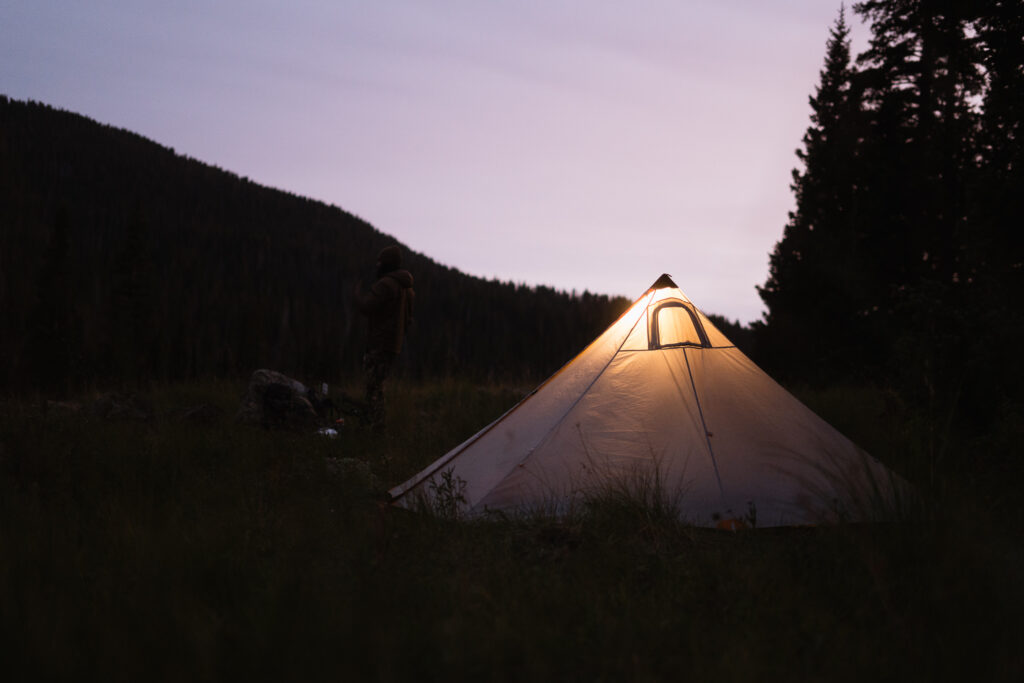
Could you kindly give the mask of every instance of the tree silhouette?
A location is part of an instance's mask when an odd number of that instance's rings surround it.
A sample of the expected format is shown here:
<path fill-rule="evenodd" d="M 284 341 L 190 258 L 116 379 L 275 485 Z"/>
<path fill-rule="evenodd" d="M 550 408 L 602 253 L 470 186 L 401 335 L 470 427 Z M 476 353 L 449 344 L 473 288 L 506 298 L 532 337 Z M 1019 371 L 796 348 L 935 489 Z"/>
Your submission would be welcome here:
<path fill-rule="evenodd" d="M 29 361 L 26 381 L 36 389 L 41 389 L 63 395 L 71 389 L 71 379 L 77 357 L 78 327 L 72 297 L 69 251 L 69 212 L 63 205 L 57 211 L 47 249 L 36 283 L 36 298 L 29 316 L 28 342 L 25 355 Z"/>
<path fill-rule="evenodd" d="M 938 414 L 957 415 L 959 427 L 981 435 L 995 415 L 1021 404 L 1022 364 L 1015 360 L 1024 332 L 1020 303 L 1024 273 L 1021 122 L 1024 115 L 1024 4 L 1019 0 L 986 0 L 974 3 L 915 0 L 869 0 L 853 6 L 872 28 L 869 48 L 850 66 L 843 13 L 833 27 L 819 84 L 811 101 L 812 119 L 798 155 L 804 166 L 793 173 L 796 208 L 771 256 L 770 277 L 759 291 L 769 311 L 757 330 L 757 351 L 786 374 L 801 381 L 866 380 L 883 384 L 931 420 Z"/>
<path fill-rule="evenodd" d="M 757 349 L 767 363 L 783 374 L 799 366 L 805 377 L 831 377 L 840 371 L 851 371 L 847 359 L 854 355 L 862 361 L 861 352 L 868 337 L 861 313 L 866 303 L 864 275 L 859 233 L 862 217 L 858 210 L 858 190 L 863 172 L 858 159 L 862 120 L 859 114 L 859 91 L 853 88 L 849 35 L 844 8 L 840 10 L 827 42 L 825 62 L 814 95 L 810 97 L 811 122 L 796 153 L 803 167 L 794 169 L 792 187 L 797 205 L 771 255 L 769 277 L 758 291 L 767 308 L 766 326 L 761 327 Z"/>
<path fill-rule="evenodd" d="M 155 315 L 156 302 L 155 297 L 156 285 L 153 255 L 148 243 L 148 227 L 139 207 L 136 207 L 129 222 L 121 248 L 114 256 L 111 275 L 111 303 L 109 309 L 110 363 L 113 374 L 137 386 L 153 377 L 158 333 Z"/>
<path fill-rule="evenodd" d="M 349 301 L 355 281 L 369 279 L 377 252 L 395 240 L 339 208 L 261 186 L 224 171 L 181 156 L 139 136 L 42 105 L 0 99 L 0 177 L 12 181 L 0 184 L 0 316 L 13 324 L 0 326 L 0 351 L 16 359 L 29 350 L 53 363 L 55 337 L 43 334 L 79 315 L 85 332 L 67 337 L 78 384 L 118 385 L 154 379 L 173 380 L 200 377 L 246 378 L 255 368 L 270 367 L 303 379 L 335 381 L 358 373 L 366 326 Z M 427 377 L 454 373 L 468 378 L 536 379 L 556 370 L 622 312 L 628 302 L 594 294 L 583 296 L 471 277 L 405 248 L 406 264 L 416 279 L 417 321 L 397 369 L 410 375 Z M 14 386 L 35 387 L 40 363 L 2 368 L 0 378 Z M 46 245 L 54 205 L 65 204 L 76 220 Z M 67 378 L 71 363 L 59 360 L 46 371 Z M 60 310 L 54 303 L 57 291 L 64 292 Z"/>
<path fill-rule="evenodd" d="M 865 108 L 872 134 L 866 138 L 865 155 L 872 169 L 864 193 L 869 197 L 866 238 L 868 248 L 879 255 L 872 279 L 878 327 L 887 331 L 889 361 L 887 369 L 906 394 L 922 405 L 937 406 L 956 402 L 970 371 L 963 359 L 970 354 L 977 296 L 969 246 L 974 241 L 974 226 L 969 219 L 970 193 L 976 174 L 978 115 L 976 101 L 983 91 L 981 44 L 976 31 L 978 7 L 969 3 L 916 0 L 871 0 L 854 5 L 856 11 L 871 22 L 872 37 L 869 49 L 858 58 L 865 87 Z"/>

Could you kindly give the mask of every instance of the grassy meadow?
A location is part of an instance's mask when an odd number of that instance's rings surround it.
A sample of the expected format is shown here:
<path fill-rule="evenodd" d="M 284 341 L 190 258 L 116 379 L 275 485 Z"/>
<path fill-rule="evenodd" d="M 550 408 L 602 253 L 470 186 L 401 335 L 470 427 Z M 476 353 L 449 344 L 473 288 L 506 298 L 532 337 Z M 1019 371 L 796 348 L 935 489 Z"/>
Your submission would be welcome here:
<path fill-rule="evenodd" d="M 936 512 L 928 519 L 873 525 L 726 532 L 687 527 L 662 511 L 621 499 L 603 501 L 573 519 L 461 522 L 389 508 L 381 495 L 506 410 L 529 389 L 449 382 L 389 385 L 390 430 L 381 437 L 349 424 L 333 440 L 309 433 L 244 426 L 233 420 L 244 385 L 231 383 L 174 385 L 151 390 L 156 419 L 141 421 L 98 418 L 89 409 L 90 396 L 80 396 L 81 412 L 13 398 L 0 402 L 0 674 L 6 680 L 454 680 L 720 681 L 1017 680 L 1023 675 L 1024 551 L 1020 522 L 981 493 L 979 484 L 936 472 L 933 463 L 942 432 L 881 420 L 885 399 L 852 390 L 800 396 L 841 429 L 927 486 Z M 211 406 L 200 419 L 183 417 L 188 407 Z"/>

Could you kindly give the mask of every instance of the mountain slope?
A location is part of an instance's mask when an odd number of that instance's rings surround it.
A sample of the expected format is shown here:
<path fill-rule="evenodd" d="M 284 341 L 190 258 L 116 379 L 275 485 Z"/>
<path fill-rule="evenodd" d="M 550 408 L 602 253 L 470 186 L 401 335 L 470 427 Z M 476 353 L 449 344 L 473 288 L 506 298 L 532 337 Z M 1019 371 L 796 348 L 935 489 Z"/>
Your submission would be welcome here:
<path fill-rule="evenodd" d="M 263 365 L 304 377 L 338 378 L 357 370 L 363 342 L 363 321 L 353 311 L 349 298 L 357 282 L 369 283 L 376 252 L 394 240 L 357 217 L 338 208 L 256 184 L 247 179 L 180 155 L 140 136 L 44 105 L 0 98 L 0 313 L 5 321 L 0 337 L 0 352 L 13 361 L 0 371 L 2 386 L 25 389 L 48 383 L 61 387 L 149 378 L 240 377 Z M 406 249 L 406 264 L 416 277 L 417 321 L 402 360 L 404 371 L 424 375 L 456 374 L 483 377 L 537 377 L 549 373 L 571 357 L 622 311 L 627 301 L 586 293 L 578 297 L 544 287 L 531 288 L 468 276 Z"/>

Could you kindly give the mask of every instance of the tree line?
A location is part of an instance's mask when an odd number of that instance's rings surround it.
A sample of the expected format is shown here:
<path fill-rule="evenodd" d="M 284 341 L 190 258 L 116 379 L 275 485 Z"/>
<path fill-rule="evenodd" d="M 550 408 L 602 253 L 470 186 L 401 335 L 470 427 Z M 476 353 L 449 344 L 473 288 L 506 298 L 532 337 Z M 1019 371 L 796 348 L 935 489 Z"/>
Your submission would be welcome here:
<path fill-rule="evenodd" d="M 395 241 L 359 218 L 336 207 L 258 185 L 250 180 L 183 156 L 132 133 L 38 103 L 0 98 L 0 316 L 0 351 L 10 362 L 0 365 L 0 385 L 13 391 L 72 391 L 91 387 L 208 377 L 244 377 L 259 367 L 270 367 L 304 379 L 339 379 L 358 372 L 366 329 L 350 298 L 356 283 L 371 284 L 376 253 Z M 625 309 L 629 301 L 586 292 L 577 294 L 469 276 L 403 247 L 406 265 L 414 274 L 418 296 L 414 325 L 402 356 L 402 371 L 417 376 L 456 375 L 484 379 L 534 380 L 551 372 L 579 351 Z"/>
<path fill-rule="evenodd" d="M 1024 155 L 1021 125 L 1024 118 L 1024 4 L 1019 0 L 867 0 L 853 5 L 854 13 L 870 26 L 870 42 L 862 54 L 852 57 L 846 13 L 842 9 L 831 30 L 819 82 L 811 99 L 811 122 L 803 138 L 792 186 L 797 205 L 770 257 L 770 274 L 759 291 L 768 313 L 754 328 L 758 360 L 783 377 L 808 383 L 867 382 L 883 385 L 909 412 L 936 418 L 943 414 L 962 434 L 983 436 L 998 428 L 1021 429 L 1023 371 L 1018 356 L 1024 334 L 1021 300 L 1024 293 Z"/>

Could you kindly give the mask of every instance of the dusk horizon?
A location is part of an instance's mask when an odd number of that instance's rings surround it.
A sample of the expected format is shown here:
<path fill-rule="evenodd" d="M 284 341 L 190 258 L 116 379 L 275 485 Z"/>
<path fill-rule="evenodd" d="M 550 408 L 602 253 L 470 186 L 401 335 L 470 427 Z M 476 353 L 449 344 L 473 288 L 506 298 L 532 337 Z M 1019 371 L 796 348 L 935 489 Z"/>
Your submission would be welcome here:
<path fill-rule="evenodd" d="M 649 2 L 625 12 L 613 4 L 569 3 L 539 10 L 520 2 L 486 9 L 455 1 L 427 10 L 411 2 L 372 7 L 327 3 L 221 5 L 198 12 L 154 3 L 93 8 L 45 3 L 0 8 L 0 35 L 5 46 L 0 89 L 14 99 L 33 99 L 138 133 L 178 152 L 272 187 L 339 206 L 439 262 L 480 277 L 634 298 L 665 271 L 704 309 L 749 324 L 765 310 L 754 288 L 767 278 L 768 254 L 780 236 L 794 202 L 789 184 L 829 32 L 841 4 L 804 1 L 770 9 L 752 1 L 734 4 Z"/>

